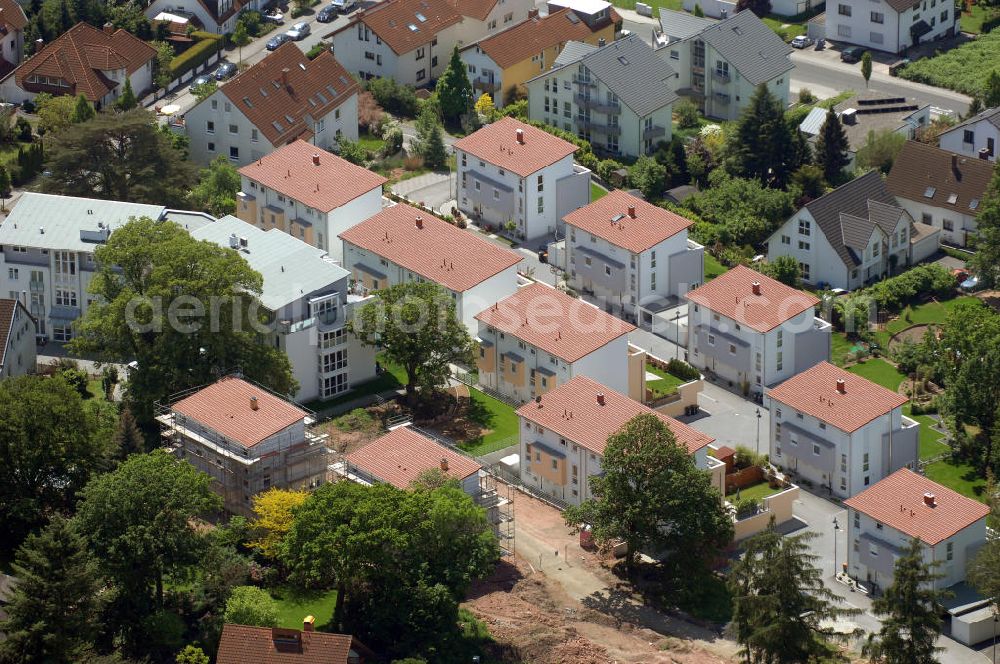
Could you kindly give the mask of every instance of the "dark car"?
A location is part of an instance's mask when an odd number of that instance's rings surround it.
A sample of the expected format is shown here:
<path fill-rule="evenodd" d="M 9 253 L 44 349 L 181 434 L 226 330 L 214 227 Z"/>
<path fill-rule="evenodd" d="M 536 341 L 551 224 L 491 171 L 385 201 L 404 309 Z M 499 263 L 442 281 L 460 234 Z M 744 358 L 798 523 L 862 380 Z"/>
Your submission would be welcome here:
<path fill-rule="evenodd" d="M 321 23 L 328 23 L 334 21 L 338 15 L 338 10 L 336 7 L 328 5 L 319 11 L 317 15 L 316 20 Z"/>
<path fill-rule="evenodd" d="M 206 85 L 212 80 L 208 75 L 203 75 L 196 78 L 192 81 L 191 87 L 197 87 L 201 86 Z"/>
<path fill-rule="evenodd" d="M 266 42 L 266 49 L 269 51 L 274 51 L 286 42 L 292 41 L 291 37 L 288 36 L 287 33 L 279 33 Z"/>
<path fill-rule="evenodd" d="M 844 49 L 841 53 L 841 60 L 846 63 L 855 63 L 860 61 L 864 53 L 864 49 L 855 46 L 851 46 Z"/>
<path fill-rule="evenodd" d="M 548 262 L 548 243 L 543 243 L 538 246 L 537 250 L 537 254 L 539 262 L 544 264 Z"/>
<path fill-rule="evenodd" d="M 214 76 L 217 81 L 221 81 L 229 79 L 237 73 L 237 67 L 235 64 L 226 62 L 221 64 L 217 69 Z"/>

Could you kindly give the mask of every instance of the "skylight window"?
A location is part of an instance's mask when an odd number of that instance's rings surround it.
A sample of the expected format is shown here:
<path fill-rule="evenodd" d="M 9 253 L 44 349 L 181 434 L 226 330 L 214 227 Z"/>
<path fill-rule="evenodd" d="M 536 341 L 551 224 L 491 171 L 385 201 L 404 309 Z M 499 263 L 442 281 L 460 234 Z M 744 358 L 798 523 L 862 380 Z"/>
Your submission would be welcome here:
<path fill-rule="evenodd" d="M 956 202 L 957 204 L 958 196 L 956 193 L 953 193 L 949 195 L 947 200 L 948 204 L 952 204 L 953 206 Z"/>
<path fill-rule="evenodd" d="M 972 211 L 973 210 L 977 209 L 979 204 L 979 199 L 972 199 L 969 203 L 969 207 Z"/>
<path fill-rule="evenodd" d="M 278 132 L 282 132 L 284 129 L 282 125 L 278 122 L 276 121 L 272 121 L 272 125 Z"/>
<path fill-rule="evenodd" d="M 263 87 L 259 89 L 261 96 L 266 98 L 268 95 L 267 91 L 263 88 Z"/>
<path fill-rule="evenodd" d="M 253 105 L 249 97 L 244 97 L 242 100 L 247 107 L 249 108 L 253 108 Z"/>
<path fill-rule="evenodd" d="M 299 65 L 298 65 L 302 71 L 306 71 L 306 67 L 304 63 L 299 63 Z"/>
<path fill-rule="evenodd" d="M 626 57 L 622 56 L 618 56 L 618 61 L 624 66 L 628 66 L 629 62 Z"/>
<path fill-rule="evenodd" d="M 321 104 L 325 104 L 329 102 L 328 101 L 325 95 L 321 92 L 316 92 L 316 96 L 319 100 Z"/>
<path fill-rule="evenodd" d="M 290 116 L 291 115 L 285 114 L 284 118 L 290 125 L 294 123 L 294 119 Z"/>
<path fill-rule="evenodd" d="M 426 17 L 421 13 L 418 12 L 415 14 L 416 18 L 422 23 L 427 21 Z"/>
<path fill-rule="evenodd" d="M 337 98 L 338 94 L 337 90 L 331 85 L 326 85 L 325 88 L 330 94 L 333 98 Z"/>
<path fill-rule="evenodd" d="M 411 23 L 412 24 L 408 24 L 408 27 L 411 32 L 417 32 L 420 30 L 419 29 L 416 25 Z"/>
<path fill-rule="evenodd" d="M 930 186 L 925 189 L 924 193 L 924 197 L 929 198 L 933 198 L 936 192 L 936 188 L 931 186 Z"/>

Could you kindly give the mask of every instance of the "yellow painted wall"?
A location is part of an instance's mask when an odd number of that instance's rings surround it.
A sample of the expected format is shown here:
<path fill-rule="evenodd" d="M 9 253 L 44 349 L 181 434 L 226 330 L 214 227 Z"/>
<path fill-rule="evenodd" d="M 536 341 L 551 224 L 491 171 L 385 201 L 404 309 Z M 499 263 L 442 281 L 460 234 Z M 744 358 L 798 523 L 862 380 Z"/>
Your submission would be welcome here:
<path fill-rule="evenodd" d="M 529 445 L 530 454 L 531 472 L 547 481 L 560 486 L 565 486 L 567 481 L 566 476 L 567 471 L 565 458 L 554 457 L 548 454 L 544 450 L 537 447 Z M 553 469 L 553 458 L 557 464 Z M 536 462 L 536 453 L 539 458 Z"/>
<path fill-rule="evenodd" d="M 506 356 L 503 365 L 503 380 L 509 384 L 519 387 L 524 387 L 526 383 L 526 368 L 523 361 L 519 362 L 514 361 L 510 356 Z"/>
<path fill-rule="evenodd" d="M 793 505 L 799 494 L 799 488 L 793 485 L 781 493 L 763 499 L 764 510 L 754 516 L 734 522 L 734 541 L 739 541 L 765 530 L 773 517 L 776 527 L 790 520 L 793 516 Z"/>
<path fill-rule="evenodd" d="M 495 356 L 494 347 L 490 347 L 480 346 L 479 351 L 479 355 L 477 359 L 477 368 L 480 373 L 491 373 L 495 372 Z"/>
<path fill-rule="evenodd" d="M 258 211 L 256 199 L 251 197 L 245 197 L 241 198 L 237 198 L 238 203 L 236 213 L 237 218 L 256 226 L 258 223 Z"/>
<path fill-rule="evenodd" d="M 535 379 L 535 391 L 536 395 L 542 395 L 554 389 L 557 385 L 557 376 L 553 375 L 548 375 L 536 372 Z"/>

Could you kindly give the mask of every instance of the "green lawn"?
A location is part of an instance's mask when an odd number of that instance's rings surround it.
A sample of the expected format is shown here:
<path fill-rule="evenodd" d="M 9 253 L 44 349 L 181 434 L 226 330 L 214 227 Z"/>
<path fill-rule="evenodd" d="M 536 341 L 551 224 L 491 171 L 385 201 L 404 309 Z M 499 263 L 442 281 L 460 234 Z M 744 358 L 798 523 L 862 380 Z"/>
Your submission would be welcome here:
<path fill-rule="evenodd" d="M 831 340 L 831 360 L 833 364 L 843 367 L 846 362 L 846 355 L 855 344 L 847 339 L 846 333 L 838 332 L 833 332 Z"/>
<path fill-rule="evenodd" d="M 459 447 L 469 453 L 477 456 L 491 452 L 516 443 L 518 431 L 518 419 L 514 408 L 474 388 L 470 388 L 471 401 L 469 415 L 470 419 L 484 429 L 489 429 L 488 433 L 476 439 L 459 442 Z"/>
<path fill-rule="evenodd" d="M 707 282 L 722 274 L 729 269 L 723 265 L 713 256 L 706 251 L 704 254 L 704 263 L 705 281 Z"/>
<path fill-rule="evenodd" d="M 848 371 L 854 373 L 883 386 L 893 391 L 897 391 L 901 383 L 906 377 L 885 360 L 878 358 L 874 359 L 869 359 L 863 363 L 857 364 L 850 367 Z"/>
<path fill-rule="evenodd" d="M 406 383 L 406 375 L 402 368 L 387 361 L 383 355 L 379 354 L 377 359 L 385 370 L 375 378 L 359 385 L 350 391 L 333 399 L 325 400 L 315 400 L 304 403 L 303 406 L 314 411 L 330 408 L 362 397 L 404 387 Z"/>
<path fill-rule="evenodd" d="M 651 364 L 647 363 L 645 368 L 647 372 L 654 374 L 660 378 L 656 380 L 647 379 L 646 386 L 652 393 L 652 398 L 656 399 L 674 393 L 678 386 L 686 382 L 685 380 L 675 376 Z"/>
<path fill-rule="evenodd" d="M 337 594 L 335 590 L 324 592 L 313 592 L 303 593 L 289 586 L 283 586 L 269 590 L 271 595 L 278 605 L 278 627 L 302 629 L 304 617 L 314 615 L 316 627 L 322 627 L 331 621 L 337 598 Z"/>
<path fill-rule="evenodd" d="M 359 135 L 358 144 L 366 150 L 371 152 L 378 153 L 384 148 L 385 142 L 382 138 L 372 135 L 367 132 Z"/>
<path fill-rule="evenodd" d="M 683 11 L 683 0 L 646 0 L 646 4 L 650 5 L 654 8 L 653 15 L 656 18 L 659 14 L 659 8 L 664 8 L 670 10 Z M 636 5 L 636 0 L 612 0 L 612 5 L 626 9 L 634 10 Z"/>
<path fill-rule="evenodd" d="M 941 440 L 945 435 L 933 428 L 937 423 L 934 419 L 926 415 L 912 415 L 910 403 L 903 407 L 903 414 L 920 423 L 919 442 L 919 458 L 922 460 L 931 458 L 949 451 L 948 445 Z"/>
<path fill-rule="evenodd" d="M 943 301 L 933 301 L 915 306 L 908 306 L 900 313 L 899 317 L 887 324 L 884 331 L 878 332 L 879 341 L 885 348 L 890 337 L 912 326 L 922 324 L 943 323 L 951 310 L 959 304 L 967 302 L 981 302 L 978 298 L 971 296 L 962 296 Z"/>
<path fill-rule="evenodd" d="M 787 18 L 775 17 L 768 16 L 762 20 L 786 42 L 788 42 L 796 36 L 806 34 L 806 25 L 797 23 L 790 23 Z"/>
<path fill-rule="evenodd" d="M 994 16 L 998 11 L 994 8 L 983 7 L 977 4 L 972 4 L 971 12 L 967 13 L 963 11 L 960 18 L 960 25 L 963 32 L 978 34 L 982 33 L 982 27 L 983 21 Z"/>
<path fill-rule="evenodd" d="M 900 77 L 917 82 L 950 89 L 972 96 L 985 94 L 987 79 L 1000 60 L 1000 30 L 980 35 L 975 39 L 931 57 L 918 60 L 909 64 L 897 73 Z"/>
<path fill-rule="evenodd" d="M 978 500 L 984 500 L 983 494 L 986 484 L 985 479 L 978 475 L 975 470 L 970 464 L 953 462 L 949 458 L 929 464 L 925 470 L 927 477 L 965 496 Z"/>
<path fill-rule="evenodd" d="M 783 488 L 771 488 L 767 480 L 739 490 L 739 497 L 742 499 L 755 499 L 759 501 L 767 497 L 777 494 L 784 490 Z M 726 496 L 727 499 L 735 499 L 737 492 L 734 492 Z"/>
<path fill-rule="evenodd" d="M 595 182 L 591 181 L 590 184 L 590 198 L 591 202 L 595 201 L 601 198 L 606 195 L 608 191 Z"/>

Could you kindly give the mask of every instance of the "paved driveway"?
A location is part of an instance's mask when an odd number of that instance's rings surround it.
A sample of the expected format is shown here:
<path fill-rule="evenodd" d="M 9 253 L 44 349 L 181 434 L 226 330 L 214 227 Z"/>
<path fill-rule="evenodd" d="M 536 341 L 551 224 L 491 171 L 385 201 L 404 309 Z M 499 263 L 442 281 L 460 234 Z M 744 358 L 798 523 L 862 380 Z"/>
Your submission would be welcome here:
<path fill-rule="evenodd" d="M 410 200 L 446 214 L 450 213 L 450 204 L 455 198 L 455 181 L 453 175 L 447 172 L 432 172 L 397 182 L 391 188 L 393 192 Z"/>

